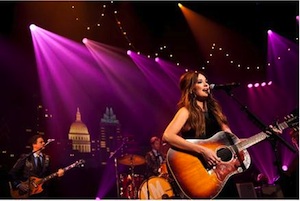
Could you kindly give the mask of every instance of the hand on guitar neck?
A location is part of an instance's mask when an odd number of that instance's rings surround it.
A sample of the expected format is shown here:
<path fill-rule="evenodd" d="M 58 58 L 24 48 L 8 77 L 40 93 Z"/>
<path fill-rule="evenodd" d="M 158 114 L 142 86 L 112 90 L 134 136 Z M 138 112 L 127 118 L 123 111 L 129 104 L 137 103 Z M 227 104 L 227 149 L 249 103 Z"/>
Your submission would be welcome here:
<path fill-rule="evenodd" d="M 61 168 L 59 170 L 58 168 L 57 175 L 59 177 L 63 176 L 65 171 Z"/>

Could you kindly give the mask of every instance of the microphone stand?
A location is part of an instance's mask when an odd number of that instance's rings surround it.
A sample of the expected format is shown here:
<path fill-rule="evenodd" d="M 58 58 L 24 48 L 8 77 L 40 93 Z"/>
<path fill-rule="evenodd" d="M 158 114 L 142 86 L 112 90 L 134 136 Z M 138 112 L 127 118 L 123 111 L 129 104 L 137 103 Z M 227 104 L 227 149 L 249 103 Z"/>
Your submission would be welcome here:
<path fill-rule="evenodd" d="M 150 196 L 149 185 L 150 171 L 148 166 L 147 168 L 146 172 L 147 170 L 146 175 L 146 183 L 147 195 L 147 199 L 150 200 Z"/>
<path fill-rule="evenodd" d="M 110 160 L 113 156 L 114 158 L 114 162 L 116 177 L 117 195 L 117 197 L 120 197 L 119 181 L 118 168 L 117 159 L 118 158 L 114 157 L 119 150 L 127 143 L 123 141 L 121 145 L 113 152 L 110 154 L 109 158 Z"/>
<path fill-rule="evenodd" d="M 276 163 L 275 163 L 278 169 L 279 173 L 279 174 L 281 177 L 283 172 L 281 167 L 282 165 L 278 152 L 277 145 L 278 144 L 277 141 L 278 140 L 284 144 L 288 149 L 294 153 L 296 153 L 296 149 L 292 146 L 279 135 L 275 133 L 275 132 L 260 121 L 254 114 L 249 111 L 247 106 L 243 105 L 233 94 L 231 88 L 224 88 L 224 90 L 228 96 L 229 96 L 241 107 L 242 111 L 246 112 L 251 121 L 263 131 L 270 136 L 271 136 L 270 141 L 275 154 Z"/>

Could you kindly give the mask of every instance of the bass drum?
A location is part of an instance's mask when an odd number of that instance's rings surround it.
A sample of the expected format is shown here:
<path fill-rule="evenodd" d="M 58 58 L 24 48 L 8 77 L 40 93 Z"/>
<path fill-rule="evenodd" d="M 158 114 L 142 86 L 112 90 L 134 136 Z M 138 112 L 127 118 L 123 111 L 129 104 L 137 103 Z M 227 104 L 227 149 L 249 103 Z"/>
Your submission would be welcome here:
<path fill-rule="evenodd" d="M 159 177 L 150 177 L 148 181 L 148 183 L 146 179 L 140 186 L 138 197 L 139 195 L 139 199 L 152 199 L 150 200 L 157 199 L 166 199 L 170 198 L 174 196 L 173 190 L 170 184 L 166 179 Z M 148 195 L 149 192 L 149 197 Z"/>

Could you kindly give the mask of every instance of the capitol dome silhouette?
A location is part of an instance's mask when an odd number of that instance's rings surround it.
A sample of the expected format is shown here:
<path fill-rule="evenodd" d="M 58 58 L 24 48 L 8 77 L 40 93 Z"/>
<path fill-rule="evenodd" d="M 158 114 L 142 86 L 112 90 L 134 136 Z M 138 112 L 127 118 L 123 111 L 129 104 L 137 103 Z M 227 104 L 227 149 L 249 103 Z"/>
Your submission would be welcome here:
<path fill-rule="evenodd" d="M 76 117 L 76 121 L 71 124 L 69 132 L 69 140 L 72 140 L 72 146 L 73 150 L 77 150 L 80 152 L 90 152 L 91 150 L 90 139 L 90 135 L 87 127 L 81 120 L 81 115 L 79 109 L 80 108 L 77 108 Z"/>

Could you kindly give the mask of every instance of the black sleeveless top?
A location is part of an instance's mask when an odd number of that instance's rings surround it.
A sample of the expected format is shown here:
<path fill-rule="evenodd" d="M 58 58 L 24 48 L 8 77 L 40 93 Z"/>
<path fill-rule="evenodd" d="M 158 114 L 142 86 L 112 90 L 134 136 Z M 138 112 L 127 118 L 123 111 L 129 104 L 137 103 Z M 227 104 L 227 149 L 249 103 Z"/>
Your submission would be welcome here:
<path fill-rule="evenodd" d="M 202 139 L 206 139 L 211 137 L 216 133 L 220 131 L 221 131 L 221 127 L 217 121 L 215 117 L 211 111 L 209 111 L 205 113 L 205 133 L 199 137 L 197 138 Z M 182 137 L 186 139 L 195 139 L 196 137 L 196 133 L 194 129 L 189 129 L 191 130 L 181 132 Z"/>

